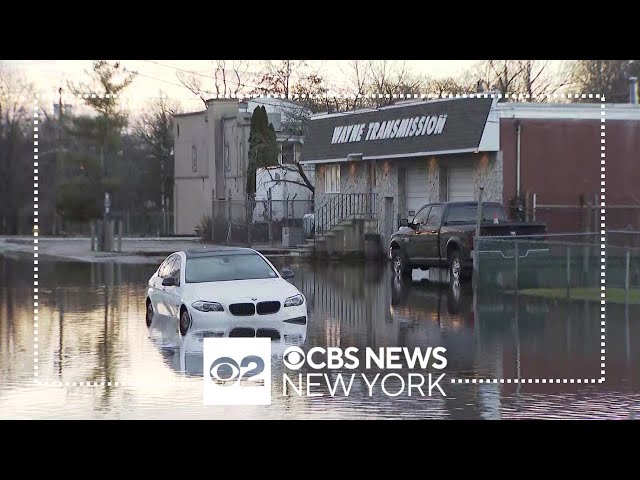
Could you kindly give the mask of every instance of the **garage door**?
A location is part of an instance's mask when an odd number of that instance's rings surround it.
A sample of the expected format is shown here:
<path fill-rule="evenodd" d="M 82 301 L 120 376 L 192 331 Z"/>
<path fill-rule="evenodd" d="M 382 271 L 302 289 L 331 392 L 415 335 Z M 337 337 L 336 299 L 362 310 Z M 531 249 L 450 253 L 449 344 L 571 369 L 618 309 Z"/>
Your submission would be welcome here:
<path fill-rule="evenodd" d="M 415 166 L 406 169 L 406 180 L 405 184 L 406 188 L 406 199 L 409 218 L 416 214 L 421 207 L 428 203 L 428 195 L 427 191 L 428 183 L 428 167 L 426 166 Z"/>
<path fill-rule="evenodd" d="M 447 183 L 448 201 L 471 201 L 475 200 L 474 196 L 473 175 L 473 169 L 466 167 L 454 167 L 447 170 Z"/>

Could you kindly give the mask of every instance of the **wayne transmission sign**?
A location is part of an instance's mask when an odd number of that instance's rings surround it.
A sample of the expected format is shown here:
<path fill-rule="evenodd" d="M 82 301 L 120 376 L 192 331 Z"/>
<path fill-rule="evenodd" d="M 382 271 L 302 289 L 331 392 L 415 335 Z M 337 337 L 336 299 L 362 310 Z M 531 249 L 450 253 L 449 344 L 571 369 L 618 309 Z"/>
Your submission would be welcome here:
<path fill-rule="evenodd" d="M 447 118 L 447 114 L 436 116 L 424 116 L 408 118 L 386 120 L 388 121 L 355 124 L 335 127 L 332 134 L 331 144 L 350 143 L 364 141 L 402 138 L 415 136 L 434 135 L 442 134 Z"/>
<path fill-rule="evenodd" d="M 312 117 L 308 123 L 300 161 L 305 163 L 345 161 L 354 156 L 360 156 L 362 160 L 431 155 L 443 153 L 475 152 L 479 147 L 494 99 L 488 98 L 462 98 L 427 101 L 417 101 L 403 104 L 345 112 L 318 114 Z"/>

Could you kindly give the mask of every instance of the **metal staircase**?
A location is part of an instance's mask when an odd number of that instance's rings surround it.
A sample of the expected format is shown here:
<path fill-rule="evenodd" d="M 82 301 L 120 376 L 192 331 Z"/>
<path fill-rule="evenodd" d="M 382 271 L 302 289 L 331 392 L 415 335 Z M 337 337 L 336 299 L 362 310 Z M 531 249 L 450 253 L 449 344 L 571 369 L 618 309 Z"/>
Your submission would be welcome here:
<path fill-rule="evenodd" d="M 314 213 L 314 230 L 313 237 L 306 240 L 303 249 L 309 251 L 315 251 L 319 243 L 324 241 L 328 238 L 333 236 L 338 232 L 350 227 L 354 220 L 365 220 L 375 218 L 376 208 L 376 193 L 350 193 L 348 194 L 336 194 L 331 196 L 331 198 Z"/>

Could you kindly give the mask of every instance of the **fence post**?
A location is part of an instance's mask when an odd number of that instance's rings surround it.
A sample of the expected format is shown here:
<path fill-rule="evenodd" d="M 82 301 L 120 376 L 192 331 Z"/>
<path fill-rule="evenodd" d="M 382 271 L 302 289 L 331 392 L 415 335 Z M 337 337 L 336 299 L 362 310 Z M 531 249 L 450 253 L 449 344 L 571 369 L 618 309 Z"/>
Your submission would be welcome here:
<path fill-rule="evenodd" d="M 232 229 L 232 212 L 231 197 L 231 193 L 229 190 L 229 195 L 227 201 L 227 214 L 228 226 L 226 244 L 229 245 L 231 237 Z"/>
<path fill-rule="evenodd" d="M 571 260 L 571 247 L 567 245 L 566 258 L 566 266 L 567 294 L 567 298 L 571 297 L 570 296 L 571 280 L 571 268 L 570 264 Z"/>
<path fill-rule="evenodd" d="M 245 207 L 247 227 L 247 243 L 250 248 L 252 244 L 252 225 L 253 215 L 252 217 L 253 210 L 251 207 L 251 201 L 246 199 L 245 203 Z"/>
<path fill-rule="evenodd" d="M 117 250 L 118 252 L 122 252 L 122 240 L 123 220 L 120 219 L 116 222 L 118 222 L 118 233 L 117 246 Z"/>
<path fill-rule="evenodd" d="M 272 213 L 272 191 L 271 187 L 270 187 L 267 192 L 267 198 L 268 220 L 268 232 L 269 244 L 273 246 L 273 236 Z"/>
<path fill-rule="evenodd" d="M 518 242 L 516 239 L 514 242 L 515 245 L 514 250 L 515 272 L 515 286 L 517 292 L 519 289 L 519 247 Z"/>
<path fill-rule="evenodd" d="M 477 210 L 477 214 L 475 230 L 474 235 L 474 246 L 472 262 L 473 267 L 473 271 L 476 272 L 476 278 L 479 278 L 477 274 L 478 268 L 478 240 L 480 236 L 480 227 L 482 219 L 482 211 L 483 193 L 484 187 L 479 187 L 478 203 Z"/>
<path fill-rule="evenodd" d="M 627 247 L 625 255 L 625 304 L 628 305 L 629 301 L 630 279 L 630 249 Z"/>

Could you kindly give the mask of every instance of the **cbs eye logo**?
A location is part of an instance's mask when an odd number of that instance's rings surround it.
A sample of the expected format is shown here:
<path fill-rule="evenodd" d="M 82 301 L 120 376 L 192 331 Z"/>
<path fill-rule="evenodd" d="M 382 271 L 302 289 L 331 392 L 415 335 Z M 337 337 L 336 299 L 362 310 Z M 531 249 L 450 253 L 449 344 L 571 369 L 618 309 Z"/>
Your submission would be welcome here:
<path fill-rule="evenodd" d="M 297 370 L 302 367 L 305 359 L 305 355 L 302 349 L 299 347 L 294 346 L 287 349 L 283 356 L 283 361 L 286 367 L 293 370 Z"/>
<path fill-rule="evenodd" d="M 265 368 L 265 362 L 260 356 L 254 355 L 248 355 L 243 358 L 240 363 L 236 362 L 233 358 L 226 356 L 218 358 L 211 363 L 209 370 L 209 375 L 212 381 L 221 386 L 246 386 L 255 387 L 264 386 L 264 378 L 258 379 L 254 378 L 262 373 Z"/>

